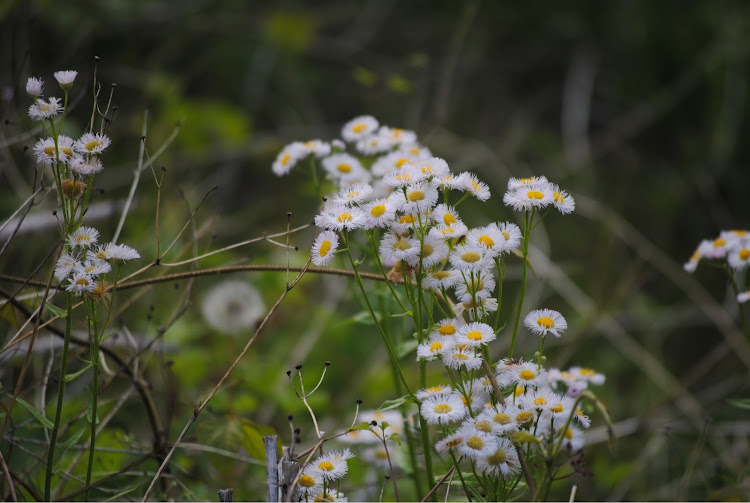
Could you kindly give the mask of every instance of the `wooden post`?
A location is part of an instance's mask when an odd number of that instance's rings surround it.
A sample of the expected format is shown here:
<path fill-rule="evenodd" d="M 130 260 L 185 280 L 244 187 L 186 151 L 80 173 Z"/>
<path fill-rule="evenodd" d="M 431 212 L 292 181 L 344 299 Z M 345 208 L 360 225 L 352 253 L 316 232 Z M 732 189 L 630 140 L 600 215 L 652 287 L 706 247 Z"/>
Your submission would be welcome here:
<path fill-rule="evenodd" d="M 233 502 L 233 489 L 229 488 L 227 489 L 220 489 L 218 490 L 219 500 L 221 502 Z"/>
<path fill-rule="evenodd" d="M 278 439 L 277 435 L 265 435 L 263 438 L 265 450 L 267 473 L 267 485 L 268 485 L 266 501 L 269 502 L 279 502 L 279 486 L 278 463 L 278 448 L 277 443 Z"/>
<path fill-rule="evenodd" d="M 298 502 L 301 498 L 301 492 L 298 484 L 292 494 L 288 493 L 291 487 L 300 470 L 299 464 L 293 457 L 291 448 L 284 446 L 282 449 L 283 454 L 279 467 L 281 483 L 281 501 L 285 502 L 287 501 Z"/>

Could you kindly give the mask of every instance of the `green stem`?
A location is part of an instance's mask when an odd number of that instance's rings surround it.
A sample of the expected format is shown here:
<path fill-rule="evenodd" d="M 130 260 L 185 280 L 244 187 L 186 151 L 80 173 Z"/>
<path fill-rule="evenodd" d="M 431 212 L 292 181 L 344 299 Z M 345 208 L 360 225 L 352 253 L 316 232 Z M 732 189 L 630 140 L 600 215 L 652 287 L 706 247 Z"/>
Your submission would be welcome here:
<path fill-rule="evenodd" d="M 51 488 L 52 472 L 54 461 L 54 454 L 60 425 L 65 389 L 65 382 L 68 353 L 72 328 L 73 295 L 72 292 L 67 292 L 66 297 L 67 308 L 66 311 L 66 323 L 58 386 L 58 396 L 55 417 L 50 439 L 50 446 L 48 452 L 45 480 L 45 501 L 51 501 Z"/>
<path fill-rule="evenodd" d="M 89 454 L 87 466 L 86 485 L 87 490 L 84 493 L 84 501 L 89 501 L 88 494 L 88 487 L 90 486 L 95 448 L 97 418 L 98 398 L 99 360 L 99 342 L 100 340 L 98 319 L 96 315 L 96 306 L 93 300 L 88 300 L 91 304 L 91 321 L 93 324 L 93 332 L 91 354 L 91 362 L 93 370 L 93 383 L 91 413 L 91 428 Z"/>
<path fill-rule="evenodd" d="M 526 212 L 525 215 L 525 221 L 524 232 L 522 242 L 522 258 L 523 262 L 522 267 L 522 279 L 521 288 L 514 325 L 511 342 L 509 350 L 508 357 L 512 358 L 515 347 L 518 329 L 525 295 L 527 279 L 527 266 L 528 248 L 529 236 L 531 228 L 531 221 L 533 218 L 533 209 L 532 213 Z"/>

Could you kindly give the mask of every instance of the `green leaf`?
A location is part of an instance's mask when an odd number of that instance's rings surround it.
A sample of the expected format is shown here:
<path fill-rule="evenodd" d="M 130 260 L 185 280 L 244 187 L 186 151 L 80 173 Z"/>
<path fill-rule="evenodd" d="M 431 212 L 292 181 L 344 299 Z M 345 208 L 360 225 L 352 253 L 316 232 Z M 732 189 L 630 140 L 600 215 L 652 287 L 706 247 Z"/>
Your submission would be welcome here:
<path fill-rule="evenodd" d="M 518 444 L 529 443 L 540 443 L 541 439 L 526 431 L 522 430 L 511 435 L 510 439 L 512 439 L 514 443 Z"/>
<path fill-rule="evenodd" d="M 400 359 L 414 352 L 417 347 L 419 343 L 417 339 L 407 339 L 398 346 L 397 353 L 397 357 Z"/>
<path fill-rule="evenodd" d="M 67 315 L 67 311 L 50 303 L 51 302 L 46 302 L 45 304 L 47 309 L 56 316 L 60 317 L 61 318 L 65 318 Z"/>
<path fill-rule="evenodd" d="M 96 424 L 99 424 L 99 419 L 97 414 L 94 414 L 93 405 L 93 395 L 90 388 L 87 388 L 86 412 L 87 420 L 91 425 L 92 419 L 94 415 L 96 415 Z"/>
<path fill-rule="evenodd" d="M 263 439 L 263 435 L 275 434 L 275 431 L 271 428 L 250 422 L 251 421 L 243 421 L 242 426 L 242 444 L 249 456 L 261 460 L 266 460 L 265 447 Z"/>
<path fill-rule="evenodd" d="M 86 432 L 87 428 L 83 428 L 76 433 L 68 438 L 56 452 L 55 455 L 55 459 L 52 469 L 53 473 L 58 473 L 61 468 L 62 461 L 67 450 L 73 445 L 78 442 L 84 433 Z"/>
<path fill-rule="evenodd" d="M 728 403 L 733 406 L 738 408 L 745 409 L 750 409 L 750 398 L 746 398 L 744 399 L 731 399 L 727 400 Z"/>
<path fill-rule="evenodd" d="M 74 373 L 70 374 L 66 374 L 64 378 L 65 382 L 70 382 L 72 381 L 79 376 L 89 369 L 89 368 L 93 365 L 89 363 L 87 366 L 80 370 Z"/>
<path fill-rule="evenodd" d="M 401 446 L 401 441 L 399 433 L 392 433 L 388 438 L 398 443 L 399 446 Z"/>
<path fill-rule="evenodd" d="M 53 429 L 54 427 L 53 423 L 41 412 L 24 400 L 19 397 L 16 397 L 17 402 L 24 406 L 40 423 L 48 429 Z"/>
<path fill-rule="evenodd" d="M 388 400 L 383 403 L 377 411 L 378 412 L 382 412 L 391 409 L 396 408 L 406 403 L 414 403 L 414 399 L 408 395 L 402 397 L 394 400 Z"/>
<path fill-rule="evenodd" d="M 351 427 L 346 431 L 354 431 L 369 430 L 371 426 L 371 423 L 367 422 L 363 422 L 363 423 L 358 424 Z"/>
<path fill-rule="evenodd" d="M 118 500 L 120 500 L 122 496 L 131 492 L 140 487 L 140 483 L 130 488 L 126 489 L 104 501 L 107 502 Z"/>

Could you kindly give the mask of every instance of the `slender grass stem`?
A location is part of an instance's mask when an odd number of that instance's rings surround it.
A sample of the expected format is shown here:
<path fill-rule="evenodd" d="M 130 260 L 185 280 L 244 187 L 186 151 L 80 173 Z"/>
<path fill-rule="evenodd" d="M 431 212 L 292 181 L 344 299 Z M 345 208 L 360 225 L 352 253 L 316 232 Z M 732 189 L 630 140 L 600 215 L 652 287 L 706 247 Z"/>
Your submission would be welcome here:
<path fill-rule="evenodd" d="M 521 289 L 517 307 L 512 336 L 511 343 L 509 348 L 508 357 L 512 357 L 515 347 L 520 319 L 525 295 L 527 280 L 527 271 L 528 249 L 529 237 L 531 229 L 531 223 L 533 219 L 533 209 L 531 213 L 527 211 L 525 214 L 525 222 L 522 243 L 522 258 L 523 262 L 522 267 L 522 278 Z"/>

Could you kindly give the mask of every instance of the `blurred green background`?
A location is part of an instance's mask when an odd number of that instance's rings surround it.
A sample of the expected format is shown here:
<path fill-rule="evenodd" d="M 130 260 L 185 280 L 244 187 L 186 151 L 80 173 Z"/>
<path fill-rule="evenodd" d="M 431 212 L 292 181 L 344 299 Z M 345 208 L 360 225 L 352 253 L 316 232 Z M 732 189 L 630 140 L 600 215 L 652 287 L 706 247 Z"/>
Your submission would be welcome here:
<path fill-rule="evenodd" d="M 535 268 L 525 306 L 555 307 L 567 317 L 571 330 L 548 348 L 549 364 L 563 367 L 578 364 L 606 373 L 608 382 L 596 391 L 608 406 L 620 438 L 612 455 L 597 416 L 585 457 L 588 475 L 560 483 L 552 498 L 566 499 L 575 483 L 579 500 L 750 499 L 748 413 L 727 401 L 750 396 L 748 339 L 739 332 L 736 307 L 722 272 L 701 266 L 693 277 L 681 269 L 699 242 L 726 229 L 746 229 L 750 211 L 748 125 L 749 6 L 743 1 L 691 2 L 616 1 L 610 2 L 295 1 L 123 0 L 98 1 L 4 0 L 0 5 L 0 146 L 0 215 L 3 221 L 29 196 L 34 180 L 33 137 L 24 85 L 30 75 L 44 78 L 48 95 L 54 93 L 54 70 L 78 69 L 67 131 L 80 136 L 90 115 L 94 55 L 104 97 L 115 82 L 112 146 L 104 156 L 105 170 L 97 179 L 90 222 L 111 237 L 132 180 L 147 112 L 146 149 L 153 155 L 178 127 L 178 134 L 154 165 L 166 167 L 161 206 L 162 249 L 174 238 L 205 195 L 216 186 L 197 212 L 194 227 L 178 240 L 176 258 L 286 229 L 289 210 L 293 227 L 311 222 L 319 203 L 302 171 L 280 180 L 269 169 L 279 149 L 292 140 L 337 138 L 342 124 L 356 115 L 372 114 L 384 124 L 415 130 L 434 154 L 447 160 L 453 171 L 472 170 L 494 191 L 489 203 L 467 205 L 461 214 L 471 226 L 518 218 L 500 202 L 508 177 L 543 174 L 575 195 L 579 208 L 569 217 L 551 216 L 533 237 Z M 257 456 L 257 425 L 274 428 L 289 443 L 287 414 L 294 414 L 305 446 L 313 440 L 311 421 L 289 387 L 284 371 L 302 363 L 306 382 L 315 383 L 326 359 L 334 362 L 312 403 L 329 432 L 349 425 L 357 397 L 373 408 L 395 396 L 386 356 L 371 325 L 361 321 L 352 283 L 344 279 L 309 275 L 286 299 L 230 380 L 189 433 L 190 442 L 230 451 L 244 458 Z M 111 326 L 128 328 L 139 341 L 151 341 L 187 301 L 190 307 L 157 341 L 143 368 L 171 442 L 244 345 L 249 334 L 226 336 L 206 324 L 199 308 L 209 289 L 227 278 L 208 277 L 122 293 L 120 303 L 133 302 Z M 265 467 L 206 451 L 179 450 L 163 497 L 214 500 L 217 488 L 234 487 L 236 499 L 262 499 Z M 33 207 L 24 226 L 0 259 L 3 273 L 29 275 L 48 254 L 58 233 L 49 214 L 56 204 L 51 196 Z M 140 249 L 143 266 L 155 257 L 155 183 L 145 170 L 121 241 Z M 138 399 L 114 420 L 103 446 L 148 448 L 150 440 Z M 200 261 L 200 267 L 240 264 L 286 264 L 285 250 L 269 243 L 258 243 Z M 284 272 L 234 274 L 258 287 L 269 307 L 286 287 Z M 292 264 L 305 262 L 314 230 L 293 234 Z M 1 364 L 3 388 L 12 390 L 23 358 L 17 356 Z M 40 353 L 27 380 L 32 400 L 48 355 Z M 4 308 L 0 327 L 8 338 L 17 330 L 16 314 Z M 125 454 L 102 454 L 101 471 L 125 465 Z M 506 292 L 514 300 L 519 274 L 518 262 L 509 269 Z M 128 383 L 115 381 L 103 396 L 115 400 Z M 521 341 L 521 353 L 529 358 L 536 349 L 532 340 Z M 150 461 L 136 469 L 153 472 L 158 465 Z M 49 263 L 34 278 L 45 280 Z M 505 351 L 501 337 L 494 356 Z"/>

